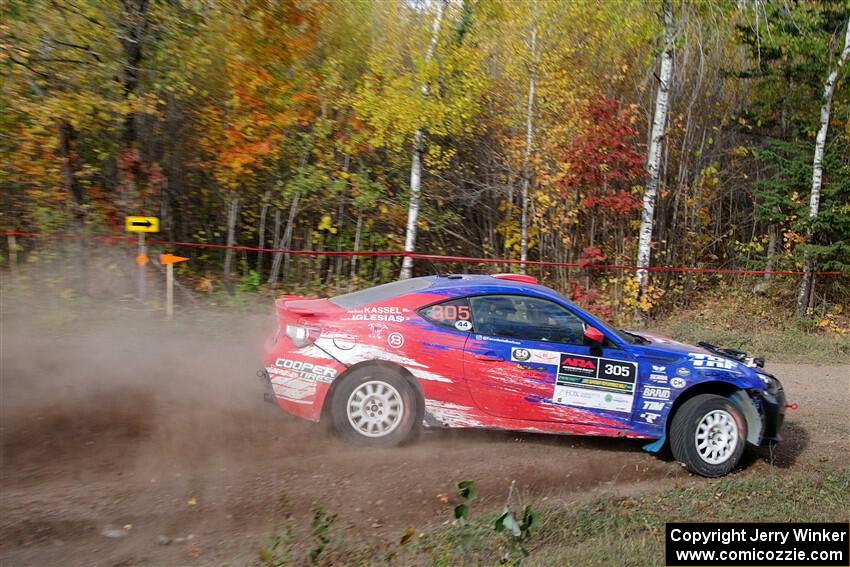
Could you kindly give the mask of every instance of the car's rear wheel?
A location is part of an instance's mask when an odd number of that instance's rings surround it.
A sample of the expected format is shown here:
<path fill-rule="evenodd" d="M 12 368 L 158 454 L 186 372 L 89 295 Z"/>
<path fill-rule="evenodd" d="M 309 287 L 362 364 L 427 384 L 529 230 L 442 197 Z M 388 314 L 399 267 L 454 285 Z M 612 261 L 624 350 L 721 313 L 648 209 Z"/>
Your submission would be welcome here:
<path fill-rule="evenodd" d="M 383 367 L 374 366 L 356 370 L 346 377 L 335 391 L 332 402 L 332 416 L 335 428 L 342 437 L 359 444 L 381 446 L 394 446 L 410 440 L 418 433 L 421 420 L 421 404 L 416 392 L 406 379 L 397 372 Z"/>
<path fill-rule="evenodd" d="M 708 477 L 722 476 L 730 472 L 740 461 L 745 449 L 747 434 L 746 421 L 737 406 L 727 398 L 711 394 L 702 394 L 687 400 L 677 411 L 673 418 L 670 431 L 670 447 L 675 458 L 684 464 L 691 472 Z"/>

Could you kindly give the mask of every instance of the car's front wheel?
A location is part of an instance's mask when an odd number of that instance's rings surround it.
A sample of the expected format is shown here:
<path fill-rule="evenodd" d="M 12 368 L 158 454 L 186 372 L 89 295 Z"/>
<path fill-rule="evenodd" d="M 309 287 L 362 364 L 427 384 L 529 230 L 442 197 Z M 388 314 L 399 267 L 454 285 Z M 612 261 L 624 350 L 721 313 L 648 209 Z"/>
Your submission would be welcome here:
<path fill-rule="evenodd" d="M 689 399 L 678 409 L 673 418 L 670 431 L 670 447 L 675 458 L 686 465 L 691 472 L 708 477 L 718 477 L 729 473 L 739 462 L 745 450 L 747 435 L 746 421 L 737 406 L 727 398 L 711 394 L 702 394 Z"/>
<path fill-rule="evenodd" d="M 335 428 L 341 436 L 356 443 L 379 446 L 394 446 L 410 440 L 418 433 L 421 420 L 421 411 L 419 398 L 413 388 L 403 376 L 391 369 L 376 366 L 358 369 L 347 376 L 335 391 L 332 402 L 332 416 Z"/>

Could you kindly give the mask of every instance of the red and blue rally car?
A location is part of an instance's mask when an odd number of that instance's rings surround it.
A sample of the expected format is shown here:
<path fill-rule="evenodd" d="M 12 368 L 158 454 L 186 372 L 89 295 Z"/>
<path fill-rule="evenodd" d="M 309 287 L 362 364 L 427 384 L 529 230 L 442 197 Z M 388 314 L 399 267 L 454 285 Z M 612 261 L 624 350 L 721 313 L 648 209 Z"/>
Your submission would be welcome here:
<path fill-rule="evenodd" d="M 722 350 L 703 342 L 697 347 L 652 334 L 613 329 L 530 277 L 516 274 L 478 275 L 453 274 L 407 279 L 327 299 L 280 298 L 276 302 L 278 326 L 265 345 L 263 377 L 268 388 L 267 397 L 289 413 L 311 420 L 330 419 L 341 436 L 357 442 L 388 447 L 413 439 L 422 428 L 489 428 L 552 433 L 652 439 L 645 449 L 658 452 L 667 440 L 674 456 L 693 472 L 706 476 L 726 475 L 739 461 L 747 444 L 764 445 L 777 442 L 785 411 L 785 394 L 779 381 L 760 367 L 764 362 L 732 349 Z"/>

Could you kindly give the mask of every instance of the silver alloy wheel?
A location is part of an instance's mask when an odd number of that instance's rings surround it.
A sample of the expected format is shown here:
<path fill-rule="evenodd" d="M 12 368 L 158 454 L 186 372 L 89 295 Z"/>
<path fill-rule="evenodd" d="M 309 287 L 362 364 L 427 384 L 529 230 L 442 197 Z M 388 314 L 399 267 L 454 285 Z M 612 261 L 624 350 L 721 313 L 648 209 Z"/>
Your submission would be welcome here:
<path fill-rule="evenodd" d="M 738 428 L 734 417 L 728 412 L 724 410 L 713 410 L 702 417 L 697 427 L 695 435 L 696 448 L 701 458 L 706 462 L 713 465 L 718 465 L 724 463 L 733 455 L 738 444 Z"/>
<path fill-rule="evenodd" d="M 349 397 L 346 408 L 348 420 L 354 429 L 362 435 L 373 438 L 386 436 L 396 429 L 400 423 L 404 414 L 404 403 L 400 394 L 393 386 L 383 381 L 374 380 L 363 383 L 354 390 Z"/>

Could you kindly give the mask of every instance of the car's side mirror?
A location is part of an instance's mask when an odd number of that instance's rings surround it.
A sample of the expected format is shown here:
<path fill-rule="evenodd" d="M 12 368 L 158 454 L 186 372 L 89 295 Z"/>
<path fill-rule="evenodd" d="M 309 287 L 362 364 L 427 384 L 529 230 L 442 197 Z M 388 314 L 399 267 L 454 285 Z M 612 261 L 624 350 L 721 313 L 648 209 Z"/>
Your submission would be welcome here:
<path fill-rule="evenodd" d="M 604 341 L 605 337 L 603 333 L 595 327 L 591 326 L 587 326 L 584 331 L 584 336 L 587 342 L 594 346 L 600 346 Z"/>

